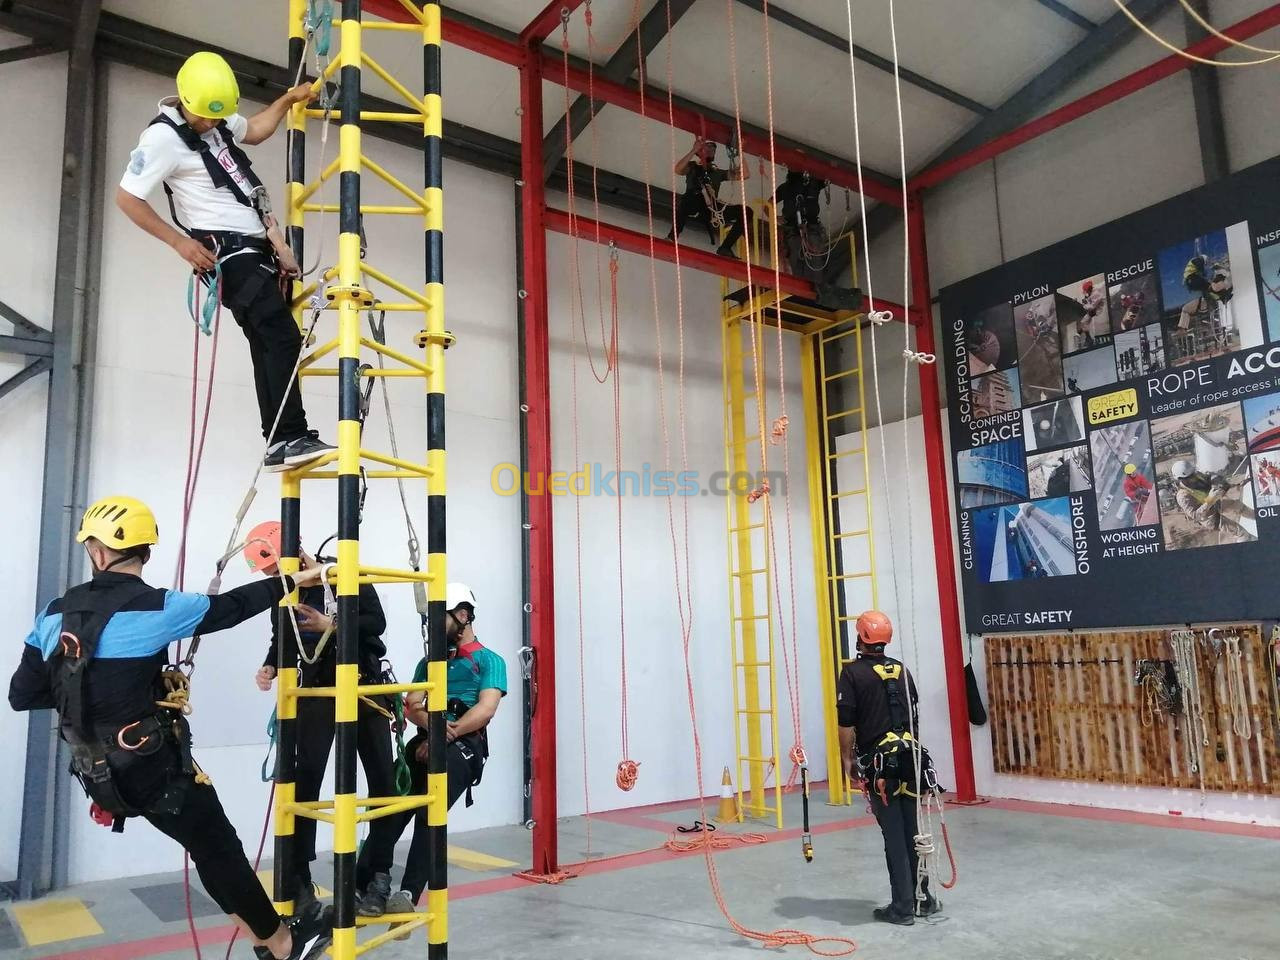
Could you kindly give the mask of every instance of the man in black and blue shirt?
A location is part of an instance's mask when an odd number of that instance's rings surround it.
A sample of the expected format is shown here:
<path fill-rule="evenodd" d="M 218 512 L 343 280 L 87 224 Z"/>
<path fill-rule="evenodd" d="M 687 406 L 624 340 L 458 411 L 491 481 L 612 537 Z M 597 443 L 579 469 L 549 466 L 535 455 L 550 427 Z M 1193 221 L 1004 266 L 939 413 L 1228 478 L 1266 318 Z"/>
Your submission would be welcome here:
<path fill-rule="evenodd" d="M 117 496 L 96 501 L 85 513 L 76 539 L 85 547 L 94 571 L 92 580 L 51 601 L 37 616 L 10 684 L 9 703 L 15 711 L 57 709 L 62 738 L 69 744 L 74 772 L 100 815 L 121 830 L 127 817 L 142 817 L 184 847 L 211 899 L 253 937 L 260 960 L 314 960 L 329 943 L 332 922 L 320 909 L 281 921 L 257 878 L 210 781 L 191 758 L 191 735 L 182 708 L 185 704 L 185 679 L 169 666 L 168 646 L 183 639 L 228 629 L 278 604 L 287 591 L 319 582 L 320 568 L 311 567 L 291 576 L 250 583 L 216 596 L 151 588 L 140 577 L 158 535 L 154 516 L 146 505 L 131 497 Z"/>

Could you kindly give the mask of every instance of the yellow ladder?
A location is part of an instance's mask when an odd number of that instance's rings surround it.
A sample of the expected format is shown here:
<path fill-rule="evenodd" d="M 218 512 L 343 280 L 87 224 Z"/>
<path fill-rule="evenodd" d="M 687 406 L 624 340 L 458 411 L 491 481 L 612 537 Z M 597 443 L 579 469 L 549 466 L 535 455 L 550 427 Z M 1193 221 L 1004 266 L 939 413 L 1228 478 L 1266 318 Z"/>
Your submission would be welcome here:
<path fill-rule="evenodd" d="M 824 677 L 823 698 L 830 804 L 850 804 L 853 795 L 846 784 L 841 764 L 836 713 L 835 679 L 855 654 L 853 623 L 861 611 L 878 607 L 870 492 L 870 470 L 867 452 L 866 397 L 862 332 L 865 316 L 859 315 L 811 334 L 812 348 L 804 352 L 803 363 L 811 510 L 821 647 L 820 662 Z"/>
<path fill-rule="evenodd" d="M 751 336 L 756 340 L 756 354 L 764 364 L 763 327 L 751 313 L 744 317 L 737 306 L 723 299 L 722 344 L 727 527 L 730 629 L 734 682 L 734 720 L 739 818 L 773 819 L 778 827 L 782 827 L 781 784 L 778 769 L 779 754 L 772 590 L 773 572 L 766 545 L 766 500 L 748 500 L 760 477 L 760 445 L 767 442 L 762 432 L 752 364 Z"/>
<path fill-rule="evenodd" d="M 302 482 L 336 478 L 338 495 L 337 594 L 336 684 L 326 688 L 300 688 L 288 609 L 279 611 L 283 649 L 289 650 L 278 683 L 278 751 L 275 798 L 275 901 L 281 913 L 293 913 L 294 878 L 290 874 L 296 817 L 311 817 L 334 827 L 334 960 L 350 960 L 410 930 L 425 926 L 431 960 L 447 957 L 446 788 L 445 490 L 444 349 L 451 338 L 443 326 L 443 195 L 441 179 L 441 24 L 439 3 L 400 1 L 412 22 L 362 21 L 360 0 L 342 0 L 332 26 L 332 59 L 322 74 L 341 83 L 336 110 L 295 106 L 289 115 L 288 235 L 299 263 L 303 265 L 304 222 L 307 214 L 338 216 L 337 262 L 316 283 L 294 287 L 294 309 L 300 319 L 313 296 L 323 293 L 318 309 L 337 312 L 337 333 L 301 359 L 299 377 L 334 377 L 339 381 L 337 451 L 281 476 L 282 571 L 297 571 Z M 426 795 L 357 797 L 356 726 L 360 698 L 415 691 L 427 693 L 430 751 Z M 356 916 L 354 887 L 358 823 L 426 808 L 430 867 L 426 911 L 371 919 Z M 427 681 L 404 684 L 362 684 L 358 667 L 359 587 L 372 584 L 411 584 L 426 629 Z M 378 568 L 360 562 L 361 480 L 423 478 L 427 484 L 426 570 L 411 556 L 411 569 Z M 422 378 L 427 410 L 426 462 L 413 462 L 363 447 L 360 383 L 370 376 Z M 335 715 L 335 798 L 297 802 L 294 781 L 299 698 L 333 698 Z M 362 218 L 377 215 L 422 216 L 424 226 L 426 277 L 421 293 L 363 260 Z M 419 189 L 406 185 L 365 154 L 360 125 L 370 121 L 420 124 L 424 140 L 424 185 Z M 364 33 L 376 30 L 408 35 L 423 45 L 422 94 L 415 94 L 364 50 Z M 423 314 L 423 330 L 407 338 L 421 351 L 418 357 L 362 333 L 361 311 L 369 309 Z M 312 183 L 305 182 L 304 150 L 308 120 L 338 121 L 338 155 Z M 363 111 L 360 86 L 366 67 L 384 81 L 406 104 L 405 111 Z M 306 0 L 289 0 L 290 72 L 296 73 L 309 46 Z M 369 172 L 408 201 L 408 205 L 366 204 L 361 197 L 361 172 Z M 357 943 L 357 926 L 406 924 Z M 315 200 L 330 180 L 339 188 L 338 204 Z M 371 290 L 370 281 L 392 290 L 400 299 L 385 303 Z M 317 361 L 334 354 L 338 366 L 320 367 Z M 377 367 L 360 362 L 366 352 L 377 355 Z M 285 605 L 298 603 L 297 593 L 285 599 Z"/>

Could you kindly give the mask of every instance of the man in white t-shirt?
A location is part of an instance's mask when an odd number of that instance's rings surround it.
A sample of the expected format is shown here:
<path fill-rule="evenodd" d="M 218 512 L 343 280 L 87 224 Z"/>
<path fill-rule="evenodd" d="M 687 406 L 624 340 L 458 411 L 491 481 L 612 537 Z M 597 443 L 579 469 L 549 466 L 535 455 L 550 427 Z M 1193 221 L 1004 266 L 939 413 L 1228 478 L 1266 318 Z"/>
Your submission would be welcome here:
<path fill-rule="evenodd" d="M 316 95 L 310 83 L 295 87 L 249 119 L 238 113 L 239 90 L 235 75 L 223 57 L 205 50 L 190 57 L 177 74 L 178 96 L 160 100 L 159 114 L 143 132 L 117 191 L 116 204 L 139 227 L 170 246 L 210 283 L 209 271 L 219 266 L 222 304 L 230 310 L 249 341 L 263 435 L 270 443 L 264 463 L 268 471 L 296 467 L 334 449 L 309 429 L 294 368 L 304 344 L 279 279 L 298 276 L 299 268 L 270 210 L 269 198 L 239 144 L 254 145 L 269 139 L 294 104 L 307 102 Z M 176 229 L 163 220 L 146 200 L 162 184 L 168 196 Z"/>

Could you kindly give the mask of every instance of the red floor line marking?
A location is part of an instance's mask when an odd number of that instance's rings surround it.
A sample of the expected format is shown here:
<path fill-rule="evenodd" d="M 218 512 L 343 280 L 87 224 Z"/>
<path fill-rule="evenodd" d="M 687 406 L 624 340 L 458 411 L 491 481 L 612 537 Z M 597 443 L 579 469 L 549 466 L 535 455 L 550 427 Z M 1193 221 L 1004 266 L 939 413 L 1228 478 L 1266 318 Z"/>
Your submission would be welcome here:
<path fill-rule="evenodd" d="M 1156 814 L 1109 808 L 1038 802 L 1012 799 L 992 799 L 986 807 L 1016 812 L 1120 823 L 1128 823 L 1170 829 L 1274 839 L 1280 839 L 1280 827 L 1162 814 Z"/>

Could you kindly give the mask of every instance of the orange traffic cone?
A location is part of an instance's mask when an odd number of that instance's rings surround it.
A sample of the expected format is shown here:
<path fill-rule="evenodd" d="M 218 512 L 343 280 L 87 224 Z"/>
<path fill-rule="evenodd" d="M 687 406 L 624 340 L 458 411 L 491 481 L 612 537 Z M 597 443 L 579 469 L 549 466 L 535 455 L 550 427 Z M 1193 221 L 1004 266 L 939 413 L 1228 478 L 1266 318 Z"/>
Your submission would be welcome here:
<path fill-rule="evenodd" d="M 736 798 L 729 767 L 725 766 L 723 772 L 720 798 L 717 819 L 720 823 L 737 822 L 738 816 Z"/>

